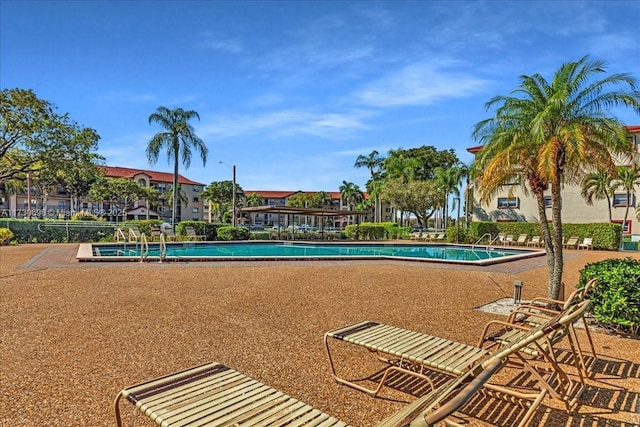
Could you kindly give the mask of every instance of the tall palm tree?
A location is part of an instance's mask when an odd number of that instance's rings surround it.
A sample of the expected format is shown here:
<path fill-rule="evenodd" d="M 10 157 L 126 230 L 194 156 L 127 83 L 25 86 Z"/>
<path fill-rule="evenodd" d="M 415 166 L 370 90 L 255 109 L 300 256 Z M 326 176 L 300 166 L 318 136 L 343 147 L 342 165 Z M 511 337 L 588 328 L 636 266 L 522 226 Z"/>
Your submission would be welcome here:
<path fill-rule="evenodd" d="M 443 226 L 446 230 L 449 213 L 449 204 L 448 199 L 451 194 L 459 198 L 460 194 L 459 185 L 464 173 L 464 169 L 461 166 L 458 165 L 447 168 L 437 167 L 434 170 L 434 176 L 440 190 L 443 194 Z"/>
<path fill-rule="evenodd" d="M 609 222 L 612 222 L 612 216 L 611 195 L 614 193 L 615 189 L 612 184 L 613 182 L 613 177 L 611 172 L 601 169 L 586 176 L 582 184 L 581 194 L 586 200 L 587 204 L 592 205 L 594 200 L 607 200 L 608 214 Z"/>
<path fill-rule="evenodd" d="M 342 185 L 339 188 L 342 200 L 347 204 L 348 210 L 353 210 L 355 206 L 363 200 L 364 196 L 358 185 L 350 182 L 343 181 Z"/>
<path fill-rule="evenodd" d="M 636 165 L 631 166 L 619 166 L 617 169 L 617 177 L 616 181 L 613 185 L 613 192 L 619 188 L 626 192 L 626 206 L 622 229 L 621 232 L 621 248 L 622 246 L 622 234 L 624 231 L 624 225 L 627 221 L 630 206 L 632 200 L 631 195 L 635 192 L 635 188 L 640 186 L 640 166 Z"/>
<path fill-rule="evenodd" d="M 481 172 L 476 168 L 477 177 L 482 181 L 492 182 L 496 186 L 523 182 L 533 177 L 530 188 L 540 203 L 541 190 L 548 185 L 551 191 L 552 209 L 552 239 L 546 246 L 549 270 L 548 294 L 552 298 L 558 298 L 562 280 L 563 264 L 562 247 L 561 188 L 564 183 L 580 183 L 587 172 L 599 168 L 612 169 L 616 155 L 630 155 L 633 147 L 628 143 L 626 127 L 609 112 L 614 106 L 630 107 L 640 113 L 640 96 L 635 79 L 629 74 L 617 73 L 596 81 L 597 74 L 607 71 L 602 61 L 592 61 L 586 56 L 577 61 L 564 64 L 557 70 L 550 83 L 538 74 L 520 77 L 520 86 L 509 96 L 496 96 L 486 104 L 488 108 L 497 106 L 496 117 L 477 124 L 474 134 L 487 142 L 480 153 L 486 168 Z M 540 220 L 543 231 L 548 226 L 539 202 Z"/>
<path fill-rule="evenodd" d="M 184 110 L 180 108 L 171 109 L 161 106 L 148 117 L 149 124 L 157 123 L 164 130 L 154 135 L 147 145 L 147 155 L 149 163 L 153 165 L 157 162 L 162 149 L 166 147 L 168 160 L 174 160 L 174 166 L 172 208 L 172 226 L 175 227 L 178 197 L 177 195 L 178 187 L 179 165 L 181 160 L 187 169 L 191 164 L 192 148 L 199 153 L 205 166 L 208 151 L 206 145 L 196 134 L 189 121 L 194 118 L 200 119 L 198 112 L 191 110 Z"/>
<path fill-rule="evenodd" d="M 374 150 L 367 156 L 361 155 L 357 156 L 354 167 L 359 168 L 365 167 L 369 170 L 371 177 L 367 184 L 370 182 L 376 182 L 380 180 L 381 176 L 381 169 L 384 163 L 384 159 L 380 157 L 378 151 Z M 374 222 L 379 222 L 378 203 L 378 192 L 370 193 L 374 198 Z M 372 188 L 376 188 L 376 184 L 372 184 Z"/>

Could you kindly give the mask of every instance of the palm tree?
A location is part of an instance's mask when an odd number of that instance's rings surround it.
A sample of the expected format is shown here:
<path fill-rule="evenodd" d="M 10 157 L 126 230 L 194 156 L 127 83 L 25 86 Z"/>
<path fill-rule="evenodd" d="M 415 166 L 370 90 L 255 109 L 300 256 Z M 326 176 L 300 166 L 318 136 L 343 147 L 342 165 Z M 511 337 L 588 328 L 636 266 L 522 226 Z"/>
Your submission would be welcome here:
<path fill-rule="evenodd" d="M 155 134 L 149 142 L 146 150 L 149 163 L 153 165 L 157 162 L 161 149 L 166 148 L 168 160 L 174 160 L 174 166 L 172 208 L 172 226 L 175 227 L 178 196 L 177 197 L 179 168 L 180 159 L 187 169 L 190 165 L 192 154 L 192 146 L 199 154 L 205 166 L 208 151 L 206 145 L 196 134 L 189 121 L 194 118 L 201 119 L 196 111 L 179 108 L 171 110 L 161 105 L 156 111 L 149 116 L 149 124 L 157 123 L 164 131 Z"/>
<path fill-rule="evenodd" d="M 611 109 L 620 106 L 631 107 L 640 113 L 640 96 L 635 79 L 629 74 L 613 74 L 601 80 L 595 80 L 596 74 L 605 72 L 605 63 L 583 57 L 579 61 L 563 64 L 555 73 L 552 81 L 548 82 L 541 75 L 521 76 L 520 85 L 510 96 L 498 96 L 487 102 L 487 107 L 497 106 L 496 117 L 477 124 L 474 134 L 487 141 L 480 153 L 486 169 L 476 168 L 477 178 L 493 184 L 494 188 L 514 183 L 523 185 L 530 178 L 529 186 L 538 201 L 542 231 L 547 227 L 544 209 L 540 209 L 541 188 L 550 187 L 552 201 L 552 237 L 546 245 L 549 270 L 548 294 L 551 298 L 558 299 L 562 279 L 563 265 L 563 245 L 561 207 L 561 188 L 564 183 L 580 183 L 589 170 L 614 168 L 614 155 L 630 155 L 632 147 L 626 139 L 627 133 L 623 124 L 609 113 Z M 624 85 L 628 90 L 616 89 Z"/>
<path fill-rule="evenodd" d="M 611 195 L 614 193 L 615 189 L 612 185 L 613 179 L 612 174 L 608 171 L 602 169 L 587 175 L 583 182 L 581 194 L 589 205 L 593 205 L 593 200 L 607 200 L 609 222 L 612 222 L 612 216 Z"/>
<path fill-rule="evenodd" d="M 358 185 L 350 182 L 343 181 L 343 184 L 339 188 L 340 193 L 342 199 L 347 205 L 348 210 L 353 210 L 353 207 L 359 203 L 364 199 L 364 196 Z"/>
<path fill-rule="evenodd" d="M 247 195 L 245 204 L 249 207 L 253 207 L 262 206 L 263 204 L 263 199 L 258 194 L 254 192 L 248 196 Z M 255 213 L 252 212 L 250 215 L 251 223 L 255 225 Z"/>
<path fill-rule="evenodd" d="M 315 196 L 316 199 L 318 204 L 318 207 L 323 208 L 328 208 L 333 206 L 333 198 L 328 192 L 324 191 L 319 191 Z"/>
<path fill-rule="evenodd" d="M 619 188 L 625 191 L 626 195 L 626 207 L 621 234 L 620 243 L 622 248 L 622 235 L 624 231 L 624 224 L 626 224 L 632 199 L 631 196 L 635 191 L 635 187 L 640 186 L 640 166 L 636 165 L 631 166 L 619 166 L 617 169 L 617 179 L 613 186 L 613 192 Z"/>
<path fill-rule="evenodd" d="M 459 185 L 464 173 L 464 169 L 460 166 L 453 166 L 447 169 L 440 167 L 436 167 L 434 170 L 434 175 L 439 188 L 443 195 L 443 227 L 447 229 L 447 221 L 449 214 L 449 206 L 448 199 L 451 194 L 459 198 L 460 194 Z M 455 203 L 453 207 L 455 209 Z"/>
<path fill-rule="evenodd" d="M 367 183 L 371 182 L 374 183 L 379 181 L 381 174 L 381 168 L 384 163 L 384 159 L 380 157 L 378 151 L 374 150 L 367 156 L 359 155 L 355 162 L 354 167 L 359 168 L 364 167 L 368 168 L 371 176 L 371 179 Z M 378 192 L 370 193 L 374 198 L 374 222 L 379 222 L 378 203 Z M 371 188 L 377 188 L 373 183 Z"/>

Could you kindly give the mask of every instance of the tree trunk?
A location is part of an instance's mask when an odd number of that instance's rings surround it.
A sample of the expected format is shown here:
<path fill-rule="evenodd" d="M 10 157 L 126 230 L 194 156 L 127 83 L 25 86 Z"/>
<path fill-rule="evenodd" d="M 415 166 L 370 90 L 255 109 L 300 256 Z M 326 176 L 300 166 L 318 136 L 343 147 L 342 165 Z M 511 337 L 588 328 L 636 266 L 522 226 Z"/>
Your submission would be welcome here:
<path fill-rule="evenodd" d="M 550 280 L 548 290 L 548 297 L 552 299 L 560 299 L 559 293 L 561 288 L 563 271 L 563 240 L 561 214 L 562 203 L 560 182 L 556 181 L 551 184 L 552 204 L 553 249 L 555 254 L 554 261 L 554 267 L 553 272 L 550 272 Z"/>
<path fill-rule="evenodd" d="M 179 164 L 179 160 L 178 156 L 180 151 L 177 148 L 174 153 L 175 160 L 174 163 L 173 189 L 172 210 L 172 227 L 175 233 L 178 199 L 179 195 L 178 190 L 178 182 Z"/>
<path fill-rule="evenodd" d="M 552 284 L 555 270 L 555 255 L 551 232 L 550 231 L 544 203 L 544 193 L 536 194 L 535 195 L 537 202 L 539 216 L 539 220 L 541 228 L 541 234 L 544 244 L 547 258 L 548 274 L 548 283 Z M 547 293 L 550 294 L 550 289 Z"/>

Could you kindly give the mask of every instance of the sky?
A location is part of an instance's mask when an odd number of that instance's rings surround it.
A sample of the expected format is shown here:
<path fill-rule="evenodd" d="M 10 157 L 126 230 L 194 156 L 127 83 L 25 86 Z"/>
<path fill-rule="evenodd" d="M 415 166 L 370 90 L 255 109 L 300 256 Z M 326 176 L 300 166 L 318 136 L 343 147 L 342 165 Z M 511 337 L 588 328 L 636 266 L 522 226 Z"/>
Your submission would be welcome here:
<path fill-rule="evenodd" d="M 461 161 L 470 164 L 474 157 L 465 150 L 479 143 L 472 138 L 474 124 L 493 115 L 484 104 L 496 95 L 508 95 L 519 85 L 519 76 L 539 73 L 549 81 L 561 64 L 587 56 L 607 62 L 607 73 L 627 72 L 640 79 L 640 1 L 364 1 L 28 1 L 0 0 L 0 87 L 30 89 L 82 126 L 95 129 L 101 137 L 98 150 L 107 165 L 171 172 L 173 168 L 164 151 L 155 165 L 148 162 L 145 150 L 151 137 L 162 129 L 147 120 L 159 106 L 196 110 L 201 118 L 191 123 L 209 150 L 205 166 L 196 152 L 188 169 L 180 164 L 180 174 L 203 184 L 232 179 L 232 166 L 236 166 L 237 183 L 245 190 L 337 191 L 344 180 L 364 188 L 370 172 L 353 167 L 357 157 L 377 150 L 383 158 L 392 149 L 406 149 L 428 145 L 441 150 L 454 149 Z M 628 125 L 640 125 L 640 118 L 629 109 L 612 112 Z"/>

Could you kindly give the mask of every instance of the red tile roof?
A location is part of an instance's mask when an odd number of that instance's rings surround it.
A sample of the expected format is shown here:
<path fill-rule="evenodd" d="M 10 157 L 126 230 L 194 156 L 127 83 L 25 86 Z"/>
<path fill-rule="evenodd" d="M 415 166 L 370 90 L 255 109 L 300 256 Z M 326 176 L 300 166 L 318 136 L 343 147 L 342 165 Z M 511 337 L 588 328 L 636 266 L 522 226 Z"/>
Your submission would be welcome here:
<path fill-rule="evenodd" d="M 149 170 L 120 167 L 102 166 L 106 177 L 115 178 L 133 178 L 137 175 L 142 174 L 148 175 L 151 182 L 173 183 L 173 174 L 171 173 L 154 171 Z M 181 175 L 178 175 L 178 180 L 179 184 L 194 185 L 200 185 L 204 186 L 204 184 L 191 180 Z"/>

